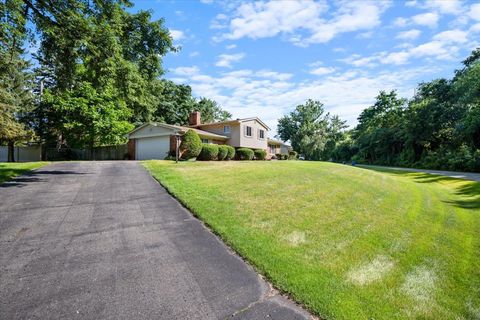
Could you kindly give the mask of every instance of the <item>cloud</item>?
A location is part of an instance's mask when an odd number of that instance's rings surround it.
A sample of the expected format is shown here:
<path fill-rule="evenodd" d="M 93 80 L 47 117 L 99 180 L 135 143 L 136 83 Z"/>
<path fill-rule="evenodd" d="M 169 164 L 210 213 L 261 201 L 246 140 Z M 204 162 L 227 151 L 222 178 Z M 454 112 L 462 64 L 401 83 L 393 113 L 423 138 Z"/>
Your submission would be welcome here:
<path fill-rule="evenodd" d="M 327 5 L 323 2 L 319 2 L 302 0 L 303 1 L 276 1 L 245 3 L 238 7 L 228 22 L 228 32 L 213 38 L 217 41 L 228 39 L 233 40 L 246 37 L 254 39 L 273 37 L 281 34 L 286 35 L 288 40 L 299 46 L 307 46 L 313 43 L 324 43 L 329 41 L 339 34 L 358 31 L 367 31 L 381 24 L 380 17 L 389 5 L 388 1 L 377 2 L 369 1 L 340 2 L 336 11 L 330 11 Z M 330 13 L 331 19 L 325 19 L 326 13 Z M 213 25 L 218 29 L 218 17 Z"/>
<path fill-rule="evenodd" d="M 244 58 L 245 54 L 243 53 L 239 53 L 235 54 L 222 54 L 218 56 L 218 61 L 214 64 L 219 67 L 225 67 L 230 68 L 232 67 L 232 63 L 237 62 Z"/>
<path fill-rule="evenodd" d="M 413 40 L 419 37 L 421 33 L 421 31 L 417 29 L 413 29 L 406 31 L 398 33 L 399 34 L 395 37 L 398 39 L 407 40 Z"/>
<path fill-rule="evenodd" d="M 477 4 L 472 4 L 469 11 L 468 15 L 473 19 L 479 21 L 480 21 L 480 3 L 475 3 Z"/>
<path fill-rule="evenodd" d="M 317 76 L 326 75 L 332 73 L 336 70 L 335 69 L 331 67 L 320 67 L 310 70 L 310 73 L 314 75 L 319 75 Z"/>
<path fill-rule="evenodd" d="M 458 0 L 427 0 L 423 2 L 418 2 L 416 1 L 409 6 L 424 9 L 430 9 L 435 11 L 441 14 L 450 14 L 457 15 L 463 12 L 462 2 Z"/>
<path fill-rule="evenodd" d="M 197 51 L 194 51 L 190 53 L 189 56 L 191 57 L 195 57 L 201 54 Z"/>
<path fill-rule="evenodd" d="M 436 27 L 439 19 L 439 15 L 436 13 L 432 12 L 428 12 L 428 13 L 419 14 L 412 17 L 413 24 L 414 23 L 418 25 L 425 26 L 432 28 Z"/>
<path fill-rule="evenodd" d="M 187 79 L 184 83 L 188 83 L 196 96 L 205 96 L 215 100 L 235 117 L 259 116 L 272 128 L 276 128 L 278 119 L 283 115 L 291 111 L 297 105 L 310 98 L 319 100 L 324 103 L 327 111 L 339 115 L 344 119 L 348 120 L 350 125 L 355 125 L 358 114 L 366 107 L 372 104 L 376 96 L 380 90 L 398 89 L 400 96 L 411 96 L 416 82 L 428 72 L 432 72 L 433 67 L 425 67 L 406 69 L 399 68 L 392 72 L 385 70 L 375 74 L 371 74 L 362 69 L 353 69 L 331 74 L 321 79 L 295 82 L 291 80 L 291 74 L 270 70 L 261 70 L 257 71 L 245 69 L 222 72 L 216 76 L 205 75 L 198 68 L 186 67 L 174 69 L 174 78 Z M 189 76 L 185 77 L 185 70 L 191 72 Z M 177 70 L 181 74 L 176 74 Z"/>
<path fill-rule="evenodd" d="M 199 68 L 196 66 L 193 66 L 189 67 L 178 67 L 172 70 L 176 75 L 183 76 L 191 76 L 195 75 L 199 73 Z"/>
<path fill-rule="evenodd" d="M 181 40 L 185 38 L 185 35 L 183 31 L 171 29 L 169 31 L 171 36 L 174 41 L 178 41 Z"/>
<path fill-rule="evenodd" d="M 399 17 L 395 19 L 393 25 L 394 23 L 394 26 L 400 27 L 404 27 L 408 25 L 409 21 L 407 18 L 401 17 Z"/>
<path fill-rule="evenodd" d="M 235 48 L 238 46 L 235 44 L 229 44 L 231 45 L 227 45 L 226 48 L 228 50 L 230 50 Z"/>

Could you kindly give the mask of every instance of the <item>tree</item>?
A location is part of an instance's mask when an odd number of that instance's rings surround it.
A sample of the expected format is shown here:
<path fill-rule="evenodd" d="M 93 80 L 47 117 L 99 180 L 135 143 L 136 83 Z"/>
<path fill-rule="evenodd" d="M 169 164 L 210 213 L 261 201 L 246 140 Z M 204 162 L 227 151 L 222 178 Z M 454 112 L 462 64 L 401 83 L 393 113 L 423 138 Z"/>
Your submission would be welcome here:
<path fill-rule="evenodd" d="M 219 121 L 225 121 L 232 118 L 232 114 L 224 110 L 220 107 L 216 101 L 203 97 L 196 103 L 195 111 L 200 111 L 202 119 L 201 118 L 202 123 L 211 123 Z"/>
<path fill-rule="evenodd" d="M 97 146 L 122 143 L 126 142 L 125 135 L 133 129 L 133 125 L 128 122 L 130 115 L 130 110 L 126 107 L 124 103 L 118 103 L 111 91 L 101 92 L 96 91 L 90 83 L 82 83 L 77 87 L 55 95 L 47 91 L 44 98 L 45 103 L 51 105 L 54 112 L 62 117 L 62 121 L 57 123 L 58 131 L 62 133 L 63 137 L 68 143 L 70 147 L 87 148 L 93 153 L 93 148 Z"/>
<path fill-rule="evenodd" d="M 277 130 L 280 137 L 284 142 L 290 140 L 293 149 L 304 155 L 307 159 L 316 160 L 326 160 L 330 156 L 336 142 L 340 140 L 341 133 L 345 127 L 345 122 L 341 120 L 336 116 L 331 117 L 328 113 L 325 115 L 323 104 L 318 101 L 308 99 L 304 105 L 298 105 L 290 114 L 279 119 Z"/>
<path fill-rule="evenodd" d="M 8 147 L 8 162 L 14 162 L 14 145 L 18 142 L 28 140 L 33 136 L 32 132 L 20 121 L 21 116 L 31 108 L 33 100 L 31 89 L 32 77 L 28 70 L 29 64 L 24 58 L 24 45 L 28 37 L 26 26 L 26 7 L 21 0 L 10 0 L 0 3 L 0 11 L 1 15 L 0 20 L 0 143 L 7 143 Z"/>

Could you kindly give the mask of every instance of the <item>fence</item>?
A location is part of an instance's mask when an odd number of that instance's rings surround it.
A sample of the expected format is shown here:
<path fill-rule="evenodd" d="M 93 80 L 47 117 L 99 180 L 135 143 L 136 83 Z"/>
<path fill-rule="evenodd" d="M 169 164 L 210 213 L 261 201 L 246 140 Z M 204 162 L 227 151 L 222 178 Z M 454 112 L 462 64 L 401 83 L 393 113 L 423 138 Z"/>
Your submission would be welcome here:
<path fill-rule="evenodd" d="M 41 146 L 37 145 L 38 146 L 14 146 L 14 156 L 16 162 L 22 162 L 41 161 L 41 156 L 42 150 Z M 8 146 L 0 146 L 0 162 L 7 162 L 8 158 Z"/>
<path fill-rule="evenodd" d="M 96 147 L 94 148 L 92 153 L 89 149 L 73 149 L 69 148 L 55 149 L 45 149 L 45 156 L 46 160 L 52 161 L 57 160 L 124 160 L 128 158 L 127 155 L 128 149 L 126 144 L 121 145 L 107 146 Z"/>

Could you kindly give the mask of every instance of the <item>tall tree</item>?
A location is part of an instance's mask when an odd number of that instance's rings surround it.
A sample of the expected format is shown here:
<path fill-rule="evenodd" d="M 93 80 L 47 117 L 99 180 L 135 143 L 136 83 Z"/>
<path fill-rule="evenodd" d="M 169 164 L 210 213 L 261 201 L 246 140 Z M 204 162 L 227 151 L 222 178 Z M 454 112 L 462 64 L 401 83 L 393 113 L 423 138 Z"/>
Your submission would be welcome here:
<path fill-rule="evenodd" d="M 334 144 L 339 138 L 339 134 L 345 127 L 345 122 L 340 120 L 337 116 L 332 117 L 327 113 L 326 115 L 322 102 L 309 99 L 304 105 L 299 105 L 288 115 L 284 116 L 279 120 L 277 128 L 278 134 L 283 141 L 290 141 L 292 145 L 293 149 L 304 155 L 307 159 L 314 160 L 327 160 L 331 153 L 333 147 L 328 145 L 329 141 Z"/>
<path fill-rule="evenodd" d="M 24 124 L 20 122 L 20 117 L 31 108 L 33 99 L 31 88 L 32 78 L 28 70 L 29 64 L 24 57 L 24 46 L 28 36 L 26 25 L 27 8 L 22 1 L 16 0 L 8 0 L 0 4 L 0 143 L 7 143 L 8 147 L 8 161 L 14 161 L 14 146 L 16 142 L 24 141 L 32 138 L 32 132 L 28 130 Z"/>

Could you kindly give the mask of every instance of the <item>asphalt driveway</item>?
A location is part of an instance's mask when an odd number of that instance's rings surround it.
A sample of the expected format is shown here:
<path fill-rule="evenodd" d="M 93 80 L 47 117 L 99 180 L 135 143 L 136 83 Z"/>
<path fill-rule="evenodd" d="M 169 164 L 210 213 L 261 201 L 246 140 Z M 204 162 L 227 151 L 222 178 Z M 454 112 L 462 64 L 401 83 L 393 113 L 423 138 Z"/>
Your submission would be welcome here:
<path fill-rule="evenodd" d="M 0 186 L 0 319 L 250 319 L 306 319 L 309 315 L 275 292 L 245 263 L 233 253 L 163 189 L 137 162 L 118 161 L 114 162 L 81 162 L 55 163 Z"/>

